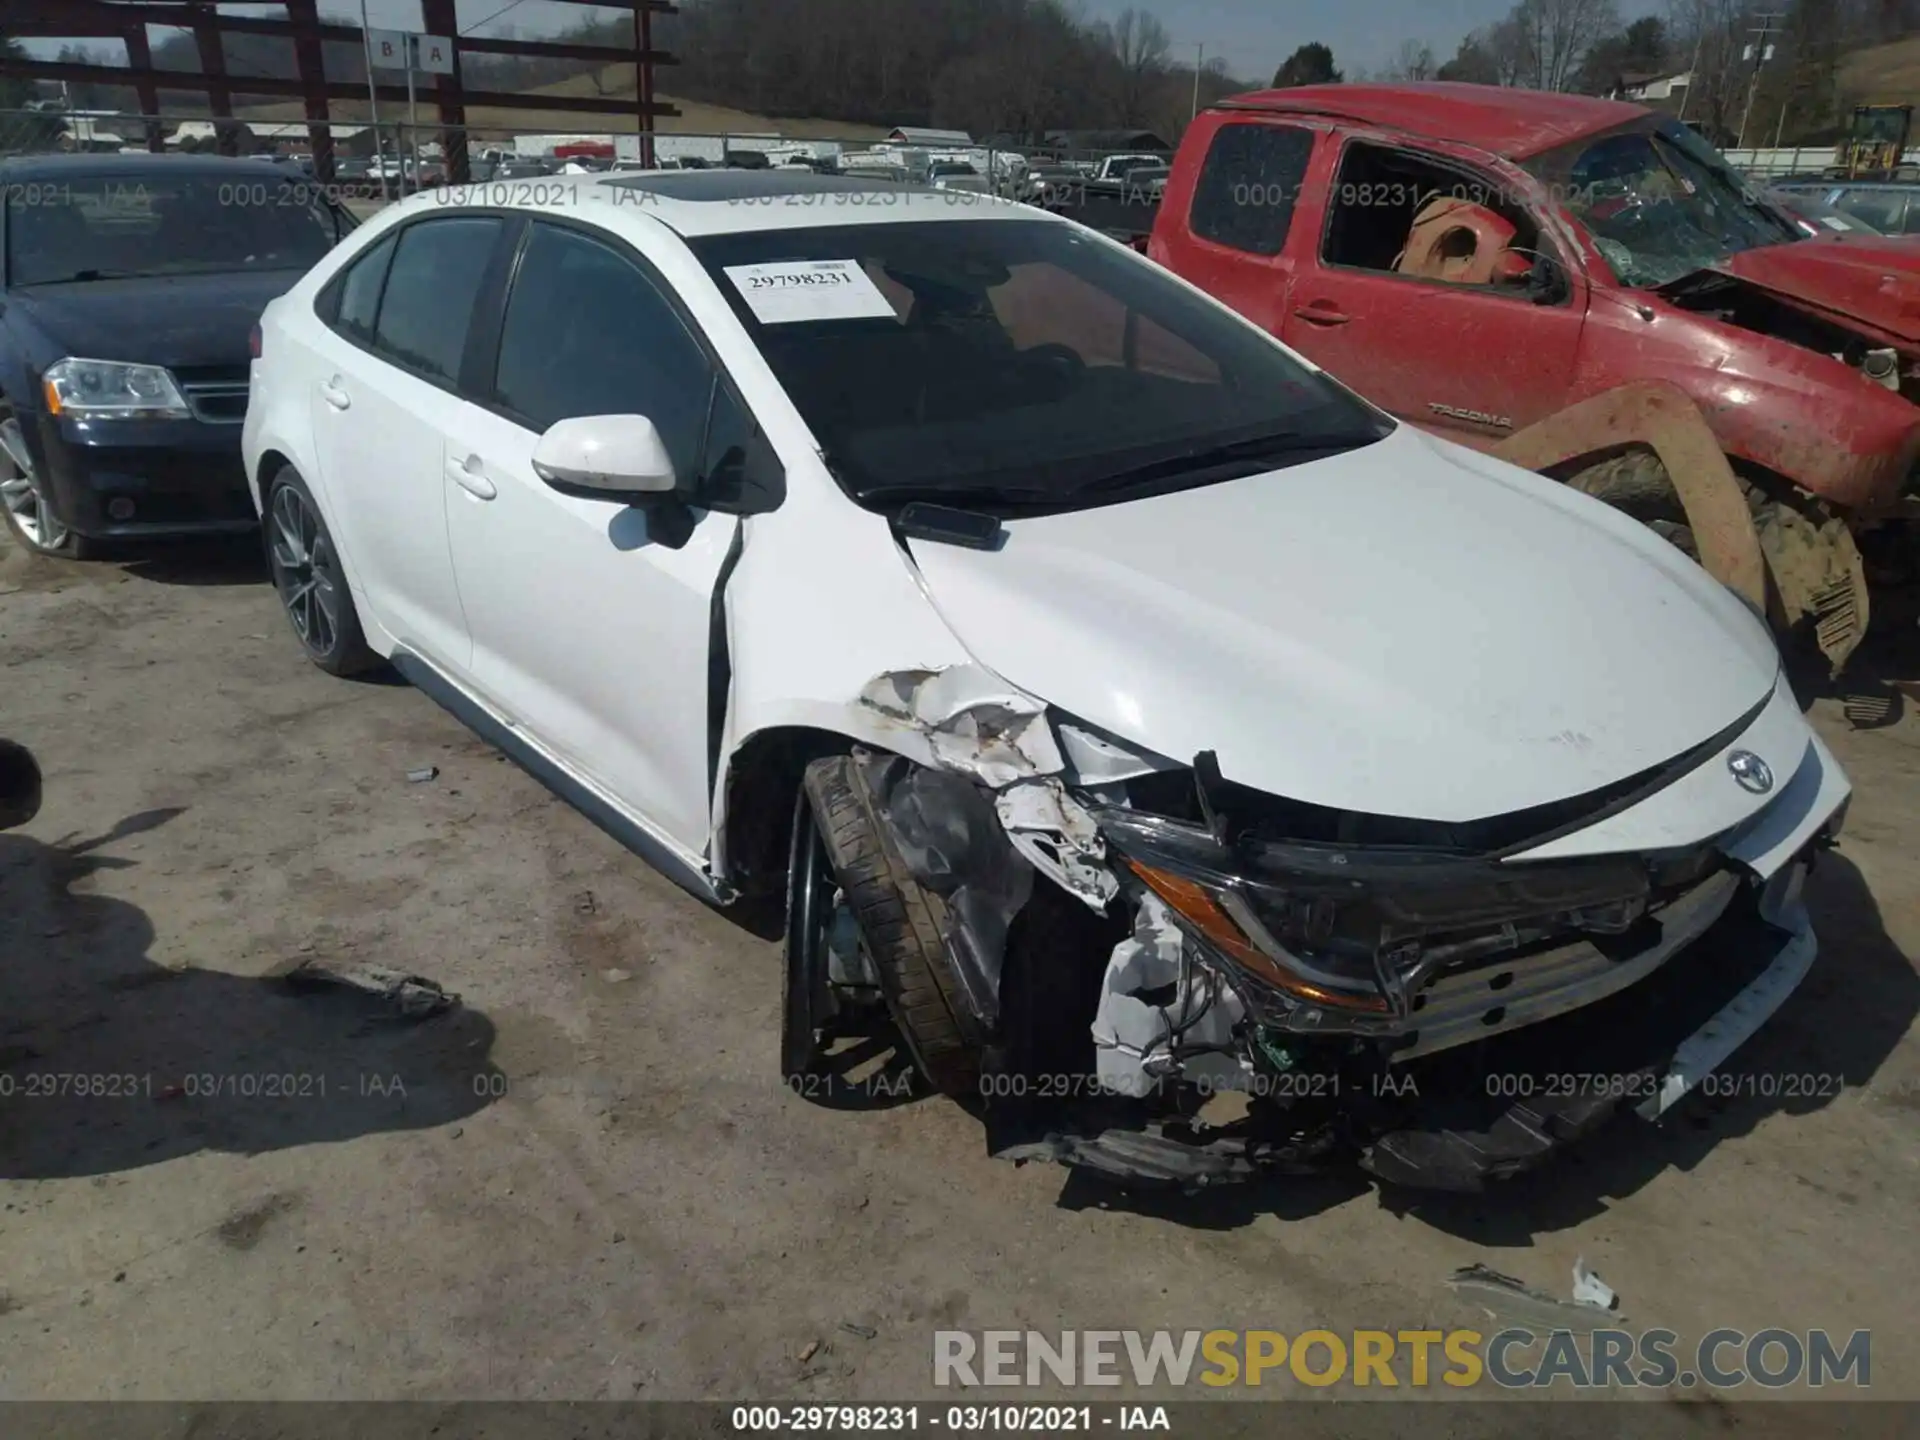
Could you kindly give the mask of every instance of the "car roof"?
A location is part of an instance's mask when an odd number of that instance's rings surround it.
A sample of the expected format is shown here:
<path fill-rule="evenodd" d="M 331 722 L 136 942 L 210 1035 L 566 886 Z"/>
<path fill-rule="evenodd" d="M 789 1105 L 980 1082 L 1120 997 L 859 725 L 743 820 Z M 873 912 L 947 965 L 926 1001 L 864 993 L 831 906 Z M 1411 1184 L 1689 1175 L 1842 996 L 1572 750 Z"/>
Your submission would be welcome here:
<path fill-rule="evenodd" d="M 284 172 L 269 160 L 186 154 L 159 154 L 139 152 L 30 155 L 15 156 L 0 160 L 0 178 L 10 181 L 41 181 L 87 178 L 130 178 L 136 175 L 163 172 L 169 175 L 200 173 L 214 175 L 255 174 L 284 178 Z"/>
<path fill-rule="evenodd" d="M 670 199 L 695 204 L 734 203 L 774 199 L 790 196 L 884 190 L 897 191 L 899 186 L 887 182 L 855 177 L 831 176 L 780 168 L 746 170 L 719 168 L 699 171 L 654 171 L 625 175 L 609 183 Z"/>
<path fill-rule="evenodd" d="M 595 174 L 551 177 L 526 196 L 499 201 L 485 182 L 477 182 L 469 192 L 457 187 L 425 193 L 402 202 L 402 208 L 419 211 L 461 204 L 577 214 L 617 230 L 622 215 L 649 216 L 684 237 L 921 220 L 1017 219 L 1050 224 L 1070 223 L 1035 208 L 987 194 L 945 191 L 881 180 L 822 175 L 807 169 L 760 171 L 714 170 Z M 589 205 L 605 205 L 600 215 L 585 212 Z M 785 198 L 793 203 L 768 203 Z"/>
<path fill-rule="evenodd" d="M 1641 106 L 1583 96 L 1449 82 L 1430 82 L 1393 85 L 1345 84 L 1314 85 L 1245 93 L 1217 103 L 1214 110 L 1244 110 L 1321 116 L 1458 142 L 1513 159 L 1527 158 L 1578 138 L 1636 120 L 1652 112 Z"/>

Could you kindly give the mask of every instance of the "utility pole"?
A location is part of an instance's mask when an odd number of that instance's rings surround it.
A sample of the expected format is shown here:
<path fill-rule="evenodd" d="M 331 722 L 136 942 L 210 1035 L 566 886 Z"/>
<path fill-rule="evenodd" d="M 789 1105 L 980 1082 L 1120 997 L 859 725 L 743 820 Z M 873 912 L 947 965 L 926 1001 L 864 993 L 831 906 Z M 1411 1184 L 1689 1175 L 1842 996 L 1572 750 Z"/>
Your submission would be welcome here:
<path fill-rule="evenodd" d="M 407 61 L 408 128 L 407 145 L 411 161 L 415 186 L 419 189 L 419 159 L 417 139 L 417 124 L 415 72 L 419 56 L 419 35 L 410 33 L 407 37 L 406 55 Z M 407 195 L 407 176 L 403 172 L 399 188 L 402 199 Z"/>
<path fill-rule="evenodd" d="M 361 0 L 362 27 L 369 95 L 370 121 L 374 138 L 376 169 L 380 177 L 382 203 L 389 199 L 384 168 L 385 151 L 381 137 L 371 41 L 366 0 Z"/>
<path fill-rule="evenodd" d="M 1204 63 L 1204 42 L 1196 42 L 1196 56 L 1193 85 L 1192 111 L 1190 119 L 1197 119 L 1200 97 L 1201 76 Z"/>
<path fill-rule="evenodd" d="M 1774 27 L 1782 17 L 1776 13 L 1764 13 L 1755 17 L 1760 24 L 1749 32 L 1757 37 L 1754 43 L 1747 45 L 1744 58 L 1751 57 L 1752 63 L 1746 100 L 1736 148 L 1744 149 L 1747 131 L 1762 66 L 1770 59 L 1774 48 L 1770 42 Z"/>
<path fill-rule="evenodd" d="M 1692 60 L 1677 119 L 1684 123 L 1693 90 L 1699 84 L 1699 68 L 1705 31 L 1704 26 L 1697 36 Z"/>

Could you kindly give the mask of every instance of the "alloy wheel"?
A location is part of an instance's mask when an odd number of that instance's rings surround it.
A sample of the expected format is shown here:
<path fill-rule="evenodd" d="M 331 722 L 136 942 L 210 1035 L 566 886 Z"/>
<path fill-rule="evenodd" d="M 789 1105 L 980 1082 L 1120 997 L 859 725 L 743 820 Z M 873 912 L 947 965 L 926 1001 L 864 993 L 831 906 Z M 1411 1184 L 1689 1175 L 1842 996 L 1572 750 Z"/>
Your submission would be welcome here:
<path fill-rule="evenodd" d="M 35 474 L 18 418 L 8 415 L 0 424 L 0 498 L 18 531 L 35 549 L 57 551 L 68 540 L 68 532 L 46 503 Z"/>
<path fill-rule="evenodd" d="M 339 634 L 339 578 L 334 553 L 316 514 L 301 493 L 291 485 L 282 485 L 275 493 L 271 515 L 270 554 L 276 585 L 296 634 L 312 653 L 324 656 L 332 650 Z"/>
<path fill-rule="evenodd" d="M 822 1060 L 821 1038 L 830 1014 L 828 939 L 833 927 L 839 896 L 823 840 L 818 831 L 811 806 L 802 794 L 797 807 L 790 851 L 785 990 L 783 1009 L 782 1070 L 788 1079 L 816 1072 Z"/>

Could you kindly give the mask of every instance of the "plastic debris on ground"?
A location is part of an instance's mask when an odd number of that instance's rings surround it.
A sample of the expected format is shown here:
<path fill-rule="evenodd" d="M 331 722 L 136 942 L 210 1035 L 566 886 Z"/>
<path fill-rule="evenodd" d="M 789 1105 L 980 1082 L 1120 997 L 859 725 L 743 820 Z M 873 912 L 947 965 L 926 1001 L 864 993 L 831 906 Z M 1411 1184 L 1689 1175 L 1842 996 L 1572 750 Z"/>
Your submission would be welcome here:
<path fill-rule="evenodd" d="M 296 992 L 344 987 L 378 998 L 390 1009 L 393 1019 L 410 1022 L 428 1019 L 457 1005 L 460 998 L 429 979 L 369 965 L 337 965 L 318 960 L 306 960 L 280 977 L 285 985 Z"/>
<path fill-rule="evenodd" d="M 1618 1295 L 1584 1267 L 1584 1261 L 1576 1262 L 1574 1299 L 1564 1301 L 1479 1263 L 1459 1269 L 1448 1279 L 1451 1290 L 1475 1303 L 1493 1320 L 1545 1331 L 1558 1330 L 1580 1331 L 1619 1323 L 1623 1317 L 1610 1306 L 1617 1305 Z M 1601 1293 L 1608 1297 L 1603 1304 L 1596 1299 Z"/>

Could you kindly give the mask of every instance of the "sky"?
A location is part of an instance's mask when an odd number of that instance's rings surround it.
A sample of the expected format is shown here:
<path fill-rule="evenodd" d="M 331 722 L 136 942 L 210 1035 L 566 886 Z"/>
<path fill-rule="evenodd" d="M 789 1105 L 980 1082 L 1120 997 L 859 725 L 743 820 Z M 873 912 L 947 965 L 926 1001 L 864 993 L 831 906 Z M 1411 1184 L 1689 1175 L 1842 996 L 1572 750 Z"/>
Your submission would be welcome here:
<path fill-rule="evenodd" d="M 1355 3 L 1311 5 L 1301 0 L 1067 0 L 1091 19 L 1110 19 L 1133 7 L 1158 15 L 1183 58 L 1202 45 L 1207 57 L 1223 57 L 1234 75 L 1264 82 L 1295 47 L 1315 40 L 1330 45 L 1338 66 L 1376 70 L 1390 63 L 1404 40 L 1428 43 L 1439 59 L 1447 59 L 1467 31 L 1498 19 L 1510 9 L 1514 0 L 1359 0 Z M 526 37 L 551 33 L 594 12 L 545 0 L 456 0 L 461 30 L 495 34 L 509 27 Z M 366 0 L 370 23 L 376 27 L 420 29 L 419 0 Z M 358 20 L 359 0 L 320 0 L 323 19 Z M 1628 16 L 1652 10 L 1652 0 L 1624 0 L 1620 7 Z M 235 12 L 277 13 L 278 7 L 234 7 Z M 31 45 L 43 54 L 58 46 Z"/>
<path fill-rule="evenodd" d="M 1338 67 L 1360 66 L 1373 71 L 1389 63 L 1403 42 L 1410 39 L 1428 44 L 1440 60 L 1447 59 L 1468 31 L 1503 17 L 1512 7 L 1513 0 L 1352 0 L 1345 4 L 1311 4 L 1298 0 L 1077 0 L 1091 18 L 1112 18 L 1132 7 L 1155 13 L 1187 56 L 1195 45 L 1205 44 L 1207 56 L 1224 56 L 1231 72 L 1243 78 L 1265 81 L 1297 46 L 1316 40 L 1331 47 Z"/>

